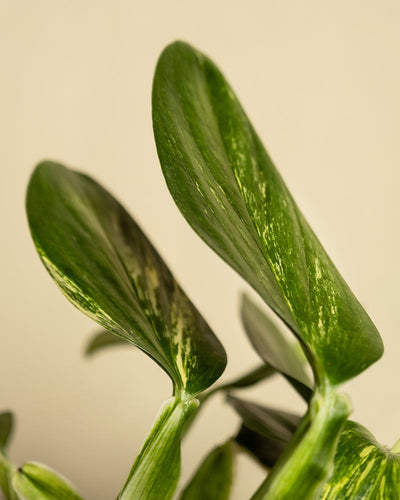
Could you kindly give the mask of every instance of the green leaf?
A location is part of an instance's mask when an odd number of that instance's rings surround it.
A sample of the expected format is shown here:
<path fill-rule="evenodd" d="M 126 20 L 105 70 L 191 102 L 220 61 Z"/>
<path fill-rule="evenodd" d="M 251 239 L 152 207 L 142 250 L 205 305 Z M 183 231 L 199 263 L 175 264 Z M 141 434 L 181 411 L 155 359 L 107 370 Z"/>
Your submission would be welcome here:
<path fill-rule="evenodd" d="M 83 500 L 74 490 L 67 480 L 62 478 L 52 470 L 46 466 L 36 463 L 30 462 L 23 465 L 24 466 L 16 471 L 13 477 L 13 486 L 17 494 L 24 500 Z"/>
<path fill-rule="evenodd" d="M 309 375 L 306 369 L 308 363 L 300 344 L 295 338 L 289 341 L 283 333 L 255 303 L 247 296 L 243 294 L 241 306 L 241 315 L 246 334 L 256 351 L 264 361 L 286 377 L 305 398 L 307 401 L 311 398 L 313 385 Z"/>
<path fill-rule="evenodd" d="M 4 412 L 0 413 L 0 451 L 6 449 L 11 435 L 13 430 L 14 418 L 13 414 L 9 410 Z"/>
<path fill-rule="evenodd" d="M 240 416 L 246 426 L 261 435 L 273 439 L 282 441 L 288 444 L 299 426 L 301 421 L 300 417 L 294 414 L 271 408 L 260 405 L 228 394 L 227 399 L 228 403 L 232 406 Z"/>
<path fill-rule="evenodd" d="M 352 421 L 348 421 L 341 436 L 335 456 L 334 471 L 321 496 L 321 500 L 400 500 L 400 453 L 394 453 L 377 443 L 373 436 L 362 426 Z"/>
<path fill-rule="evenodd" d="M 118 497 L 118 500 L 137 500 L 141 499 L 152 500 L 168 500 L 172 498 L 177 485 L 180 473 L 180 446 L 183 429 L 186 421 L 197 407 L 197 400 L 183 402 L 175 397 L 167 401 L 161 410 L 154 426 L 133 466 L 123 489 Z"/>
<path fill-rule="evenodd" d="M 107 331 L 108 330 L 103 330 L 93 335 L 87 345 L 85 349 L 85 355 L 90 356 L 96 354 L 106 348 L 111 347 L 122 345 L 132 347 L 132 343 L 128 342 L 125 338 L 120 337 Z"/>
<path fill-rule="evenodd" d="M 231 441 L 213 449 L 207 456 L 201 464 L 199 468 L 181 493 L 179 500 L 228 500 L 231 491 L 233 470 L 233 446 Z"/>
<path fill-rule="evenodd" d="M 221 375 L 226 363 L 225 351 L 203 318 L 184 293 L 159 255 L 138 226 L 120 204 L 102 187 L 88 176 L 68 169 L 57 163 L 44 162 L 35 169 L 29 184 L 27 196 L 27 212 L 32 236 L 39 254 L 45 266 L 61 290 L 73 304 L 109 331 L 136 345 L 156 361 L 173 379 L 175 393 L 190 397 L 206 389 Z"/>
<path fill-rule="evenodd" d="M 166 48 L 158 61 L 153 86 L 153 124 L 158 153 L 169 189 L 180 210 L 194 229 L 213 249 L 245 278 L 306 345 L 317 378 L 328 379 L 331 384 L 338 384 L 358 374 L 382 355 L 382 342 L 375 327 L 334 266 L 302 215 L 264 148 L 230 86 L 213 62 L 200 52 L 183 42 L 176 42 Z"/>
<path fill-rule="evenodd" d="M 243 424 L 242 424 L 235 438 L 235 442 L 238 444 L 248 452 L 262 465 L 268 468 L 272 468 L 276 463 L 286 448 L 288 443 L 279 439 L 276 439 L 262 435 Z"/>
<path fill-rule="evenodd" d="M 241 389 L 250 387 L 276 374 L 276 370 L 271 366 L 267 364 L 264 364 L 246 373 L 238 378 L 224 384 L 217 386 L 213 391 L 228 391 L 237 389 Z"/>

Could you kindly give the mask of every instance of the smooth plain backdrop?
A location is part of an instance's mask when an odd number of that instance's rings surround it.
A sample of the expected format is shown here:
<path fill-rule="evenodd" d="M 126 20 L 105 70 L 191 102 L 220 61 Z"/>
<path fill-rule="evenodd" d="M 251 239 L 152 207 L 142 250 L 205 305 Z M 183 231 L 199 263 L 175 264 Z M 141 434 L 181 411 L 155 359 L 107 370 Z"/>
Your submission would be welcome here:
<path fill-rule="evenodd" d="M 164 257 L 182 285 L 226 347 L 230 359 L 225 378 L 241 374 L 259 362 L 242 332 L 238 314 L 239 294 L 247 285 L 199 240 L 180 215 L 167 190 L 158 163 L 152 133 L 150 100 L 152 77 L 158 55 L 174 39 L 185 39 L 212 57 L 228 77 L 292 193 L 334 261 L 380 330 L 386 347 L 384 358 L 344 388 L 354 403 L 353 417 L 370 429 L 383 444 L 392 445 L 400 436 L 400 396 L 399 371 L 400 342 L 399 289 L 400 276 L 399 201 L 400 175 L 400 3 L 396 0 L 215 1 L 53 0 L 0 0 L 0 40 L 1 292 L 0 409 L 13 409 L 18 423 L 9 455 L 18 465 L 32 459 L 46 463 L 70 478 L 87 500 L 115 498 L 163 400 L 171 396 L 170 382 L 157 366 L 137 350 L 122 347 L 87 360 L 83 355 L 84 345 L 97 327 L 65 300 L 42 267 L 29 236 L 24 209 L 25 188 L 35 163 L 47 157 L 85 171 L 107 186 L 133 214 Z M 188 477 L 206 451 L 235 432 L 239 420 L 220 398 L 215 400 L 204 412 L 183 447 L 183 479 Z M 303 412 L 302 403 L 283 381 L 265 383 L 248 394 L 267 404 Z M 239 459 L 233 500 L 247 499 L 265 474 L 245 457 Z"/>

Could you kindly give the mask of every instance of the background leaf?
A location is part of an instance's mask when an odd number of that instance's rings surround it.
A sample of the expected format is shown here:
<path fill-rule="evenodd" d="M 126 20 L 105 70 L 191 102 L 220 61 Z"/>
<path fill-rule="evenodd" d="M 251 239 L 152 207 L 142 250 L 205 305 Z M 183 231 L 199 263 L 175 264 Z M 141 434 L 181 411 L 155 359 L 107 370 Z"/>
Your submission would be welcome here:
<path fill-rule="evenodd" d="M 85 349 L 85 355 L 90 356 L 96 354 L 104 349 L 111 347 L 118 346 L 122 345 L 132 347 L 132 343 L 129 342 L 125 339 L 109 332 L 106 330 L 102 330 L 92 336 Z"/>
<path fill-rule="evenodd" d="M 72 303 L 105 328 L 138 346 L 155 360 L 172 378 L 176 394 L 183 393 L 193 396 L 207 388 L 221 375 L 226 363 L 225 351 L 204 320 L 174 279 L 164 262 L 141 230 L 121 205 L 103 188 L 89 177 L 52 162 L 44 162 L 35 169 L 29 184 L 27 196 L 27 212 L 32 236 L 39 254 L 45 266 L 62 291 Z"/>
<path fill-rule="evenodd" d="M 235 438 L 235 442 L 248 452 L 262 465 L 268 468 L 272 468 L 281 456 L 288 444 L 287 442 L 262 435 L 243 424 L 242 424 Z"/>
<path fill-rule="evenodd" d="M 295 338 L 289 341 L 283 333 L 253 301 L 245 295 L 243 295 L 241 305 L 241 316 L 245 331 L 249 339 L 256 351 L 265 362 L 287 378 L 287 379 L 304 398 L 309 401 L 312 395 L 313 384 L 306 369 L 308 363 L 300 344 Z"/>
<path fill-rule="evenodd" d="M 14 424 L 14 417 L 11 411 L 6 411 L 1 413 L 0 414 L 0 452 L 6 448 L 12 433 Z"/>
<path fill-rule="evenodd" d="M 377 330 L 334 266 L 302 215 L 277 171 L 228 83 L 213 62 L 201 53 L 183 42 L 176 42 L 166 48 L 158 61 L 153 86 L 153 124 L 158 153 L 169 189 L 180 210 L 197 233 L 223 258 L 245 278 L 274 310 L 293 330 L 306 345 L 317 376 L 338 384 L 358 374 L 382 355 L 382 344 Z"/>
<path fill-rule="evenodd" d="M 246 426 L 261 435 L 288 443 L 301 423 L 301 418 L 297 415 L 264 406 L 229 395 L 228 394 L 227 400 L 240 416 Z"/>
<path fill-rule="evenodd" d="M 230 495 L 232 483 L 233 469 L 233 443 L 229 441 L 223 445 L 217 447 L 210 452 L 201 464 L 199 468 L 181 493 L 179 500 L 228 500 Z"/>
<path fill-rule="evenodd" d="M 62 478 L 52 470 L 46 466 L 33 462 L 28 462 L 21 468 L 16 471 L 13 477 L 13 486 L 18 495 L 25 500 L 83 500 L 74 490 L 67 480 Z"/>

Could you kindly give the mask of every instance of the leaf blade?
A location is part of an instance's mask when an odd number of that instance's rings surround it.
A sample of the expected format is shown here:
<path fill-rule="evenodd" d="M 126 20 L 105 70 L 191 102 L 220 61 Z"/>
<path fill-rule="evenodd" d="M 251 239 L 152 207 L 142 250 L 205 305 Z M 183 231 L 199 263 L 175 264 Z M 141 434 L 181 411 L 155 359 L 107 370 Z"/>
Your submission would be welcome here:
<path fill-rule="evenodd" d="M 5 412 L 0 413 L 0 451 L 5 450 L 8 444 L 13 431 L 14 423 L 14 416 L 12 412 L 8 411 L 3 411 Z"/>
<path fill-rule="evenodd" d="M 176 392 L 186 392 L 192 396 L 208 387 L 221 375 L 226 363 L 226 355 L 221 345 L 203 318 L 186 296 L 159 255 L 139 227 L 120 204 L 101 186 L 89 177 L 52 162 L 44 162 L 35 169 L 28 187 L 27 200 L 27 213 L 32 236 L 39 254 L 45 266 L 61 290 L 73 304 L 105 328 L 139 347 L 157 362 L 171 377 Z"/>
<path fill-rule="evenodd" d="M 230 495 L 233 476 L 233 443 L 229 441 L 213 449 L 205 458 L 180 495 L 178 500 L 228 500 Z"/>
<path fill-rule="evenodd" d="M 48 467 L 35 462 L 28 462 L 15 472 L 12 481 L 13 487 L 17 494 L 21 496 L 24 500 L 83 500 L 75 491 L 71 484 Z"/>
<path fill-rule="evenodd" d="M 375 327 L 334 266 L 302 215 L 270 159 L 231 88 L 218 69 L 207 57 L 183 42 L 176 42 L 165 49 L 158 62 L 153 87 L 153 125 L 159 157 L 169 189 L 179 208 L 195 231 L 225 260 L 241 274 L 300 338 L 307 347 L 317 378 L 327 378 L 332 385 L 338 384 L 360 373 L 382 355 L 382 343 Z"/>
<path fill-rule="evenodd" d="M 336 451 L 333 474 L 325 487 L 320 500 L 333 500 L 339 498 L 350 498 L 356 500 L 374 500 L 378 499 L 397 500 L 399 496 L 400 474 L 400 454 L 392 453 L 377 443 L 373 436 L 361 425 L 352 421 L 348 421 L 342 434 Z"/>
<path fill-rule="evenodd" d="M 124 338 L 115 335 L 111 333 L 106 330 L 100 331 L 93 335 L 87 344 L 85 350 L 85 356 L 91 356 L 96 354 L 104 349 L 108 349 L 110 347 L 118 346 L 122 345 L 127 346 L 132 346 L 132 344 L 127 342 Z"/>

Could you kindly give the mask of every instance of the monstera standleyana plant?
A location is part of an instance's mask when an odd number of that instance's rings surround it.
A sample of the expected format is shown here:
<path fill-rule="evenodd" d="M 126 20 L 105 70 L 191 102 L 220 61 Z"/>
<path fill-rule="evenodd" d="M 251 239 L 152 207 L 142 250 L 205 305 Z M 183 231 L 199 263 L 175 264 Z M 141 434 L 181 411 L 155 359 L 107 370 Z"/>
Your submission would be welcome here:
<path fill-rule="evenodd" d="M 224 371 L 226 360 L 225 350 L 138 225 L 114 197 L 92 178 L 54 162 L 42 162 L 33 172 L 28 189 L 26 206 L 32 237 L 43 264 L 68 300 L 104 328 L 89 343 L 87 354 L 121 343 L 134 345 L 150 356 L 170 377 L 173 388 L 117 496 L 120 500 L 166 500 L 176 495 L 181 500 L 225 500 L 230 498 L 236 450 L 245 448 L 267 470 L 262 485 L 255 484 L 252 500 L 314 499 L 327 500 L 353 499 L 396 500 L 400 498 L 400 443 L 389 450 L 379 444 L 361 424 L 349 420 L 350 402 L 341 392 L 341 384 L 363 372 L 383 354 L 382 342 L 374 325 L 337 270 L 300 211 L 224 76 L 210 59 L 186 43 L 176 41 L 163 51 L 156 68 L 152 96 L 154 133 L 160 162 L 169 190 L 181 212 L 198 235 L 252 286 L 272 311 L 293 334 L 291 341 L 267 314 L 247 296 L 242 296 L 241 315 L 244 330 L 261 359 L 260 365 L 237 380 L 213 385 Z M 188 483 L 177 491 L 181 464 L 180 445 L 202 406 L 218 391 L 227 393 L 226 400 L 241 418 L 240 429 L 232 431 L 232 438 L 212 449 Z M 67 480 L 45 466 L 32 462 L 17 468 L 6 455 L 12 427 L 12 413 L 0 414 L 0 486 L 7 499 L 81 499 Z M 236 396 L 238 391 L 276 374 L 282 375 L 307 403 L 306 415 L 297 415 Z"/>

